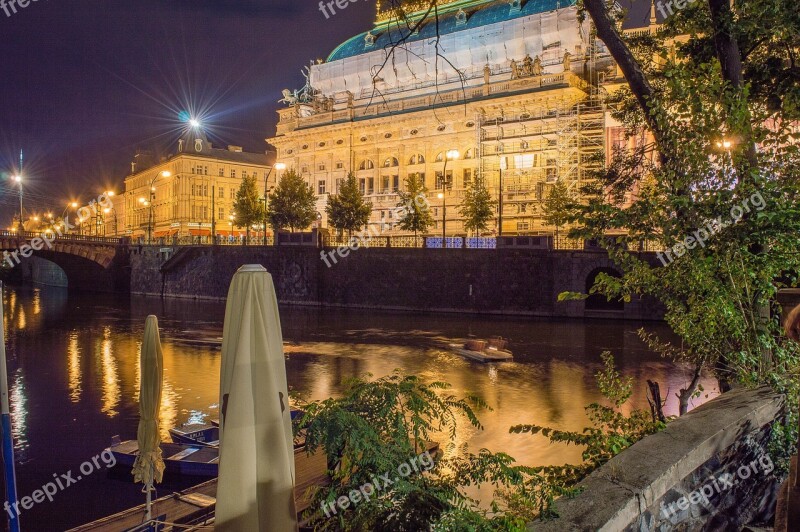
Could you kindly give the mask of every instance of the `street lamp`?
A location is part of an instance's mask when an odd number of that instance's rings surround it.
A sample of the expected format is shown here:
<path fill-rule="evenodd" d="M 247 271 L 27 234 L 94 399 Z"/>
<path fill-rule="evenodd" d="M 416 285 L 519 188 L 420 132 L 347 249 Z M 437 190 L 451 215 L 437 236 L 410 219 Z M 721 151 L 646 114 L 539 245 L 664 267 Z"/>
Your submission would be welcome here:
<path fill-rule="evenodd" d="M 23 215 L 23 198 L 22 200 L 23 192 L 23 187 L 22 183 L 23 179 L 21 175 L 14 175 L 13 180 L 19 185 L 19 217 L 20 233 L 24 232 Z"/>
<path fill-rule="evenodd" d="M 172 175 L 170 171 L 165 170 L 158 173 L 150 182 L 149 188 L 150 190 L 150 199 L 149 203 L 144 203 L 145 206 L 149 205 L 148 238 L 148 245 L 152 244 L 152 236 L 154 221 L 154 215 L 153 208 L 155 197 L 155 193 L 156 189 L 154 185 L 156 181 L 159 177 L 169 177 Z M 140 203 L 142 203 L 143 198 L 140 198 Z"/>
<path fill-rule="evenodd" d="M 264 220 L 263 224 L 264 230 L 264 246 L 267 242 L 267 217 L 268 195 L 272 188 L 267 188 L 269 177 L 274 169 L 277 169 L 278 171 L 282 171 L 286 169 L 286 164 L 279 162 L 273 165 L 268 172 L 265 177 L 264 196 Z"/>
<path fill-rule="evenodd" d="M 442 201 L 443 216 L 442 231 L 443 240 L 442 244 L 443 248 L 447 248 L 446 241 L 446 192 L 449 186 L 452 186 L 452 182 L 447 178 L 447 163 L 451 160 L 457 160 L 460 156 L 460 151 L 453 149 L 446 152 L 441 183 L 442 183 L 442 193 L 438 194 L 438 196 Z"/>
<path fill-rule="evenodd" d="M 499 173 L 499 190 L 498 213 L 498 236 L 502 236 L 503 226 L 502 227 L 503 219 L 502 220 L 503 213 L 503 171 L 507 169 L 507 160 L 505 156 L 500 156 Z"/>

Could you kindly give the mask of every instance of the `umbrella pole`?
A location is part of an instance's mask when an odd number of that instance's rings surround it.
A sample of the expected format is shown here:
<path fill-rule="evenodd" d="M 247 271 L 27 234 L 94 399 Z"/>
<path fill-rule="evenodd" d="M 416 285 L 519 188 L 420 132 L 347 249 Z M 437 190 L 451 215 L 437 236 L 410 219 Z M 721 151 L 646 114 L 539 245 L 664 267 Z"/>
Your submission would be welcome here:
<path fill-rule="evenodd" d="M 152 481 L 147 483 L 145 487 L 146 491 L 146 521 L 150 521 L 152 518 L 152 496 L 153 486 Z M 151 478 L 153 478 L 154 470 L 153 468 L 151 471 Z"/>
<path fill-rule="evenodd" d="M 16 508 L 17 499 L 15 469 L 13 445 L 13 438 L 11 430 L 11 425 L 7 371 L 5 343 L 3 324 L 3 308 L 2 304 L 3 292 L 3 284 L 0 282 L 0 412 L 2 424 L 2 453 L 4 465 L 5 484 L 8 503 L 11 507 Z M 20 532 L 19 515 L 16 514 L 9 519 L 9 532 Z"/>

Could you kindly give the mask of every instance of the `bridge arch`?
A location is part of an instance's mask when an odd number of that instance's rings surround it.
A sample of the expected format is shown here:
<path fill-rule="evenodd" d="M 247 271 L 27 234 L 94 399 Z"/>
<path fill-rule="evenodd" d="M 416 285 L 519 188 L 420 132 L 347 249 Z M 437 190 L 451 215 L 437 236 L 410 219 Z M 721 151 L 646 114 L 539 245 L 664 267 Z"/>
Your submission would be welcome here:
<path fill-rule="evenodd" d="M 0 236 L 0 248 L 4 251 L 2 260 L 8 265 L 16 265 L 26 260 L 22 252 L 50 261 L 60 267 L 66 275 L 69 289 L 104 292 L 127 291 L 129 287 L 130 270 L 128 260 L 128 247 L 126 239 L 121 239 L 75 235 L 52 236 L 49 240 L 43 238 L 37 233 L 24 233 L 20 236 L 14 232 L 1 231 Z"/>

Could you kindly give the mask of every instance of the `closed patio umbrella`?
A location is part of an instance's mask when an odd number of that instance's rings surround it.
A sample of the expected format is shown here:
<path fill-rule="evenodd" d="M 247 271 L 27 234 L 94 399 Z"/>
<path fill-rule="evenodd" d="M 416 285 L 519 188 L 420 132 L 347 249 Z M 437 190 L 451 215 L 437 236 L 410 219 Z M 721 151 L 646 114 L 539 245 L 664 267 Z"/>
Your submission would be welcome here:
<path fill-rule="evenodd" d="M 147 520 L 151 520 L 151 498 L 154 483 L 160 483 L 163 477 L 164 463 L 161 455 L 159 425 L 159 413 L 162 391 L 163 367 L 163 358 L 156 316 L 150 315 L 146 320 L 140 356 L 140 366 L 141 370 L 139 403 L 140 417 L 137 434 L 138 452 L 132 471 L 135 481 L 144 483 L 147 501 Z"/>
<path fill-rule="evenodd" d="M 281 330 L 275 291 L 271 275 L 261 265 L 248 265 L 240 268 L 233 278 L 229 290 L 224 321 L 220 394 L 220 459 L 215 526 L 217 530 L 244 532 L 255 531 L 290 532 L 298 530 L 294 497 L 295 466 L 288 394 Z"/>

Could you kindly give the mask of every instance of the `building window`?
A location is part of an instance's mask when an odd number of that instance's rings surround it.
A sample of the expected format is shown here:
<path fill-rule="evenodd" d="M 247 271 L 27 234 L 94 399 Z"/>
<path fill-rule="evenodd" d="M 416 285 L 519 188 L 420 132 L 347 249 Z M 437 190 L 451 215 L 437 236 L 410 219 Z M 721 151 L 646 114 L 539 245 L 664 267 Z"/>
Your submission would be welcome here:
<path fill-rule="evenodd" d="M 385 159 L 383 167 L 384 166 L 386 168 L 399 166 L 399 162 L 397 158 L 392 157 Z"/>
<path fill-rule="evenodd" d="M 372 194 L 374 193 L 374 178 L 370 177 L 367 181 L 367 194 L 371 195 Z"/>
<path fill-rule="evenodd" d="M 399 175 L 394 175 L 392 179 L 392 192 L 396 193 L 399 189 Z"/>
<path fill-rule="evenodd" d="M 223 218 L 224 220 L 224 209 L 225 208 L 221 207 L 218 210 L 218 219 L 222 220 Z"/>
<path fill-rule="evenodd" d="M 243 170 L 242 173 L 242 178 L 245 179 L 248 177 L 248 174 L 246 170 Z"/>
<path fill-rule="evenodd" d="M 194 196 L 195 194 L 195 186 L 193 183 L 191 186 L 191 195 Z"/>
<path fill-rule="evenodd" d="M 343 161 L 342 163 L 341 161 L 336 163 L 336 169 L 343 169 Z"/>
<path fill-rule="evenodd" d="M 417 154 L 412 156 L 409 162 L 410 165 L 423 164 L 425 163 L 425 159 L 423 155 L 421 154 Z"/>
<path fill-rule="evenodd" d="M 530 228 L 530 223 L 527 221 L 518 221 L 517 224 L 517 231 L 528 231 Z"/>
<path fill-rule="evenodd" d="M 526 214 L 527 212 L 527 204 L 523 203 L 519 203 L 521 204 L 518 204 L 518 214 Z"/>
<path fill-rule="evenodd" d="M 326 192 L 326 180 L 319 180 L 318 183 L 318 194 L 323 196 Z"/>
<path fill-rule="evenodd" d="M 373 161 L 369 160 L 364 160 L 366 161 L 362 161 L 359 167 L 359 170 L 367 170 L 374 169 L 374 165 Z"/>
<path fill-rule="evenodd" d="M 318 171 L 325 171 L 326 167 L 325 164 L 319 164 L 318 167 Z"/>
<path fill-rule="evenodd" d="M 443 162 L 444 160 L 444 154 L 443 152 L 439 152 L 436 157 L 435 160 L 435 162 Z"/>
<path fill-rule="evenodd" d="M 303 165 L 302 167 L 301 165 L 301 174 L 305 174 L 308 173 L 308 167 L 307 165 Z"/>
<path fill-rule="evenodd" d="M 236 171 L 235 169 L 231 169 L 230 176 L 232 178 L 236 178 Z"/>
<path fill-rule="evenodd" d="M 218 196 L 220 199 L 224 198 L 224 189 L 223 187 L 219 187 Z"/>
<path fill-rule="evenodd" d="M 336 193 L 338 193 L 342 186 L 344 182 L 344 179 L 342 178 L 337 178 L 336 181 Z"/>
<path fill-rule="evenodd" d="M 364 178 L 360 178 L 359 181 L 359 191 L 363 196 L 366 192 L 366 181 Z"/>
<path fill-rule="evenodd" d="M 471 168 L 467 168 L 463 170 L 463 180 L 464 188 L 466 188 L 470 186 L 472 182 L 472 170 Z"/>
<path fill-rule="evenodd" d="M 545 184 L 541 182 L 537 182 L 536 185 L 535 191 L 536 197 L 538 200 L 542 200 L 544 196 L 544 190 Z"/>
<path fill-rule="evenodd" d="M 472 148 L 468 149 L 467 149 L 464 156 L 464 159 L 473 159 L 474 157 L 474 149 Z"/>
<path fill-rule="evenodd" d="M 384 176 L 382 177 L 382 181 L 381 194 L 385 194 L 389 193 L 390 180 L 390 176 Z"/>
<path fill-rule="evenodd" d="M 220 167 L 218 171 L 218 176 L 220 177 L 224 177 L 224 168 L 222 167 Z"/>
<path fill-rule="evenodd" d="M 204 194 L 202 194 L 206 197 L 208 197 L 209 194 L 207 193 L 209 192 L 208 188 L 208 184 L 205 184 L 204 187 Z"/>

